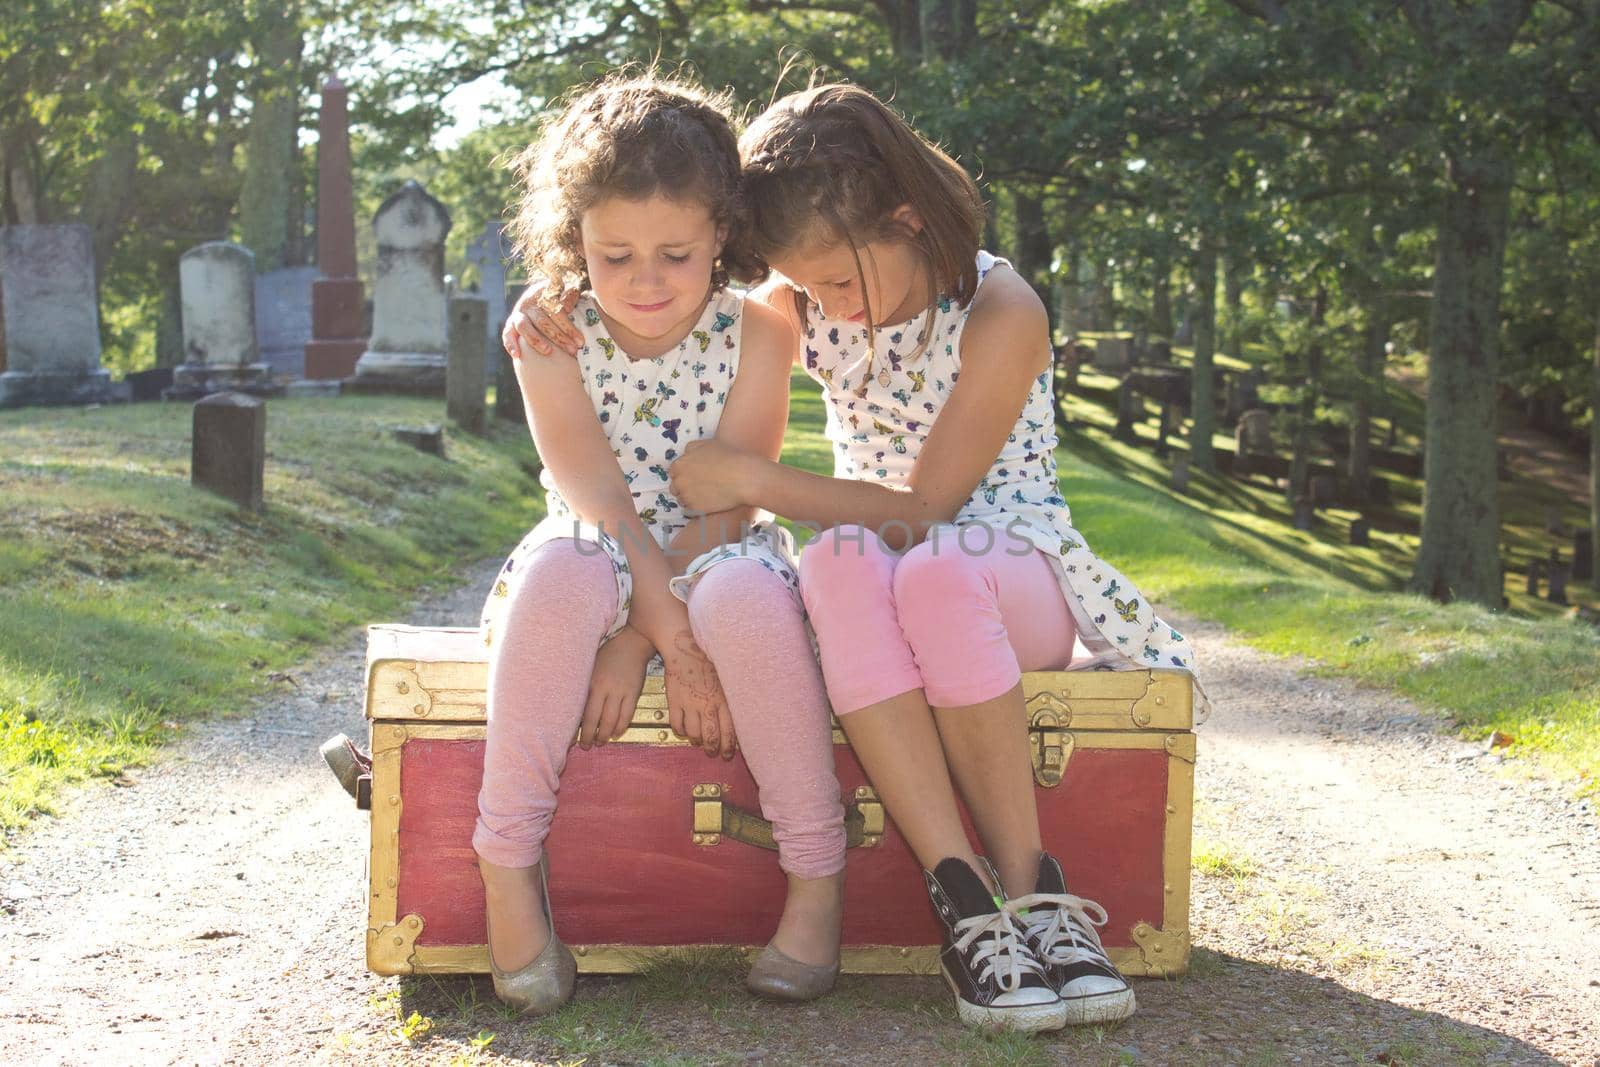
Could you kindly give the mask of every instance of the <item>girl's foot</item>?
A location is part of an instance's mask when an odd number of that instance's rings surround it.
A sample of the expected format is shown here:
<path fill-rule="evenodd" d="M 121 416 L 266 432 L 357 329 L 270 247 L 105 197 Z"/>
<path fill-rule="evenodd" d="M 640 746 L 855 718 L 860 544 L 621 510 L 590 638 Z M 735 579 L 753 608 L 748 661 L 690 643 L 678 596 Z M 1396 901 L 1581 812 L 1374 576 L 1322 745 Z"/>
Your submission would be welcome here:
<path fill-rule="evenodd" d="M 838 963 L 843 906 L 844 875 L 842 871 L 835 875 L 807 880 L 789 874 L 785 908 L 770 944 L 792 960 L 810 966 L 832 966 Z"/>
<path fill-rule="evenodd" d="M 550 930 L 547 924 L 540 867 L 513 868 L 494 865 L 479 858 L 479 869 L 485 888 L 491 962 L 500 970 L 515 972 L 526 966 L 540 955 L 550 940 Z"/>

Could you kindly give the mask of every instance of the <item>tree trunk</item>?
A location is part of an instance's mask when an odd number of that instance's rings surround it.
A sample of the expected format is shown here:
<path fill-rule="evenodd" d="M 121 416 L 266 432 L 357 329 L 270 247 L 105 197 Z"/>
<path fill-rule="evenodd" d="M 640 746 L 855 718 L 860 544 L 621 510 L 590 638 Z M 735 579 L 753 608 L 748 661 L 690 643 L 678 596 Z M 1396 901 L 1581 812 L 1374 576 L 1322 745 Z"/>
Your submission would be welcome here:
<path fill-rule="evenodd" d="M 1597 315 L 1596 332 L 1593 350 L 1593 373 L 1591 403 L 1590 446 L 1590 524 L 1593 562 L 1591 570 L 1593 587 L 1600 590 L 1600 315 Z"/>
<path fill-rule="evenodd" d="M 1362 334 L 1362 343 L 1357 362 L 1357 378 L 1351 422 L 1348 466 L 1349 496 L 1358 505 L 1365 504 L 1369 496 L 1371 473 L 1370 461 L 1372 412 L 1375 401 L 1382 396 L 1387 343 L 1390 327 L 1387 308 L 1382 306 L 1383 298 L 1374 296 L 1368 309 L 1367 325 Z"/>
<path fill-rule="evenodd" d="M 264 5 L 262 25 L 254 36 L 261 72 L 252 91 L 252 106 L 245 152 L 246 164 L 240 191 L 239 210 L 242 243 L 254 252 L 256 269 L 263 273 L 288 265 L 293 174 L 298 162 L 295 135 L 299 112 L 299 85 L 298 68 L 302 45 L 298 14 L 294 5 Z"/>
<path fill-rule="evenodd" d="M 0 158 L 5 163 L 0 175 L 5 187 L 0 189 L 5 205 L 5 215 L 3 221 L 9 224 L 41 224 L 48 221 L 34 168 L 32 144 L 22 129 L 14 126 L 3 131 L 4 143 L 0 147 Z"/>
<path fill-rule="evenodd" d="M 1191 425 L 1189 443 L 1192 464 L 1197 469 L 1208 472 L 1216 470 L 1211 440 L 1215 429 L 1215 410 L 1213 368 L 1216 335 L 1215 330 L 1217 260 L 1216 247 L 1203 239 L 1194 263 L 1196 295 L 1191 311 L 1194 328 L 1194 351 L 1191 380 Z"/>
<path fill-rule="evenodd" d="M 1170 250 L 1163 246 L 1154 260 L 1154 279 L 1151 304 L 1151 332 L 1153 336 L 1171 341 L 1174 331 L 1172 298 L 1170 282 L 1171 268 Z"/>
<path fill-rule="evenodd" d="M 1309 486 L 1309 455 L 1317 401 L 1319 397 L 1323 359 L 1323 343 L 1320 334 L 1313 338 L 1304 361 L 1304 377 L 1300 384 L 1295 420 L 1287 494 L 1291 503 L 1310 497 Z M 1327 300 L 1326 288 L 1319 287 L 1314 297 L 1311 321 L 1314 328 L 1320 329 L 1325 320 Z"/>
<path fill-rule="evenodd" d="M 1236 358 L 1242 358 L 1243 346 L 1242 311 L 1242 294 L 1245 271 L 1240 262 L 1238 254 L 1231 252 L 1225 259 L 1223 269 L 1227 332 L 1224 342 L 1227 351 Z"/>
<path fill-rule="evenodd" d="M 138 163 L 138 142 L 132 130 L 127 130 L 108 140 L 91 170 L 81 213 L 82 220 L 90 227 L 97 286 L 104 275 L 132 205 L 127 192 L 134 184 Z"/>
<path fill-rule="evenodd" d="M 1510 159 L 1492 152 L 1473 159 L 1451 159 L 1437 241 L 1426 410 L 1425 469 L 1421 539 L 1411 590 L 1445 602 L 1460 598 L 1498 609 L 1501 604 L 1497 478 L 1496 405 L 1501 296 L 1512 172 Z"/>
<path fill-rule="evenodd" d="M 1013 245 L 1016 269 L 1034 289 L 1048 309 L 1050 305 L 1049 267 L 1052 255 L 1052 246 L 1041 199 L 1033 193 L 1017 190 L 1013 196 L 1016 232 Z"/>

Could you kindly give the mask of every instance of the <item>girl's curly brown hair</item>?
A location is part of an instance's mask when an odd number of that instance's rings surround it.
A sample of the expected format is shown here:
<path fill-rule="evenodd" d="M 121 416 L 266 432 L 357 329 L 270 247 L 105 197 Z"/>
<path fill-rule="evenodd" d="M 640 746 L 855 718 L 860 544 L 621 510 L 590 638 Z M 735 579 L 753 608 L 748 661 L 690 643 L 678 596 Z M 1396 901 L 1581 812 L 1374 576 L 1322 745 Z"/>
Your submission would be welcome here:
<path fill-rule="evenodd" d="M 716 225 L 726 227 L 727 237 L 713 275 L 713 288 L 726 285 L 730 277 L 754 281 L 766 275 L 765 263 L 750 249 L 748 212 L 741 192 L 739 155 L 728 93 L 714 95 L 680 77 L 653 70 L 619 72 L 576 92 L 562 109 L 547 121 L 538 139 L 509 164 L 523 189 L 509 232 L 529 275 L 545 277 L 559 290 L 564 286 L 590 287 L 587 266 L 582 253 L 580 221 L 585 211 L 608 197 L 640 199 L 656 194 L 705 203 Z"/>

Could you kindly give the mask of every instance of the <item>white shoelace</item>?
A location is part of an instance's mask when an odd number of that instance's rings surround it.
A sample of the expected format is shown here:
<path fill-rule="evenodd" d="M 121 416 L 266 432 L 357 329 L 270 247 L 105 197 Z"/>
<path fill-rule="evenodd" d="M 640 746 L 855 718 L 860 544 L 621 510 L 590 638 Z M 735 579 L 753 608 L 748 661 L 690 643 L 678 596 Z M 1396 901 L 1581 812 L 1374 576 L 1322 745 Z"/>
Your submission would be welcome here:
<path fill-rule="evenodd" d="M 1058 965 L 1086 962 L 1110 965 L 1096 930 L 1108 921 L 1107 913 L 1098 903 L 1070 894 L 1045 894 L 1035 893 L 1006 902 L 1006 910 L 1024 922 L 1028 942 L 1040 945 L 1040 955 L 1047 963 Z"/>
<path fill-rule="evenodd" d="M 954 928 L 959 937 L 954 941 L 954 947 L 964 954 L 978 939 L 991 934 L 990 940 L 980 945 L 973 951 L 972 964 L 981 966 L 978 973 L 979 980 L 990 979 L 1005 993 L 1019 989 L 1025 974 L 1032 973 L 1043 977 L 1043 970 L 1023 943 L 1021 930 L 1011 912 L 1002 910 L 959 920 Z"/>

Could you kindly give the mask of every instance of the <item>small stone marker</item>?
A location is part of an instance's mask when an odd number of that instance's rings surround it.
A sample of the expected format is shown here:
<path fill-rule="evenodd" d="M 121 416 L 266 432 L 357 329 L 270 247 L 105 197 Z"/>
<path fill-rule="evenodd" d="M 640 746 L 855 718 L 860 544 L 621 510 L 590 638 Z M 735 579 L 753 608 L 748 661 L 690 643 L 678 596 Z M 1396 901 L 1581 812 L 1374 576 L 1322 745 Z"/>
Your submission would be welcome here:
<path fill-rule="evenodd" d="M 263 501 L 266 405 L 261 399 L 241 393 L 225 392 L 207 396 L 193 405 L 192 452 L 192 484 L 225 497 L 252 511 L 260 511 Z"/>
<path fill-rule="evenodd" d="M 1349 542 L 1352 546 L 1363 547 L 1370 547 L 1370 521 L 1363 517 L 1358 517 L 1351 522 L 1349 533 Z"/>
<path fill-rule="evenodd" d="M 444 241 L 451 227 L 449 213 L 413 179 L 382 203 L 372 222 L 378 248 L 372 335 L 366 352 L 357 363 L 355 376 L 349 384 L 361 389 L 394 388 L 398 391 L 437 395 L 444 392 L 446 373 L 446 292 L 443 267 Z"/>
<path fill-rule="evenodd" d="M 1591 529 L 1578 529 L 1573 535 L 1573 579 L 1582 583 L 1594 580 L 1593 538 L 1595 532 Z"/>
<path fill-rule="evenodd" d="M 489 309 L 488 303 L 480 297 L 456 296 L 449 301 L 449 349 L 447 379 L 447 417 L 470 433 L 479 434 L 484 432 L 486 411 L 484 325 Z"/>
<path fill-rule="evenodd" d="M 1123 338 L 1101 338 L 1096 343 L 1093 365 L 1097 371 L 1119 373 L 1129 367 L 1129 341 Z"/>
<path fill-rule="evenodd" d="M 1190 474 L 1190 454 L 1182 453 L 1175 457 L 1171 472 L 1171 488 L 1178 493 L 1186 493 L 1189 484 Z"/>
<path fill-rule="evenodd" d="M 1314 511 L 1311 501 L 1305 497 L 1299 497 L 1294 503 L 1292 520 L 1294 529 L 1302 531 L 1308 531 L 1312 529 L 1314 520 Z"/>
<path fill-rule="evenodd" d="M 1113 433 L 1114 439 L 1127 443 L 1135 443 L 1137 439 L 1134 427 L 1145 416 L 1143 398 L 1130 383 L 1124 382 L 1119 387 L 1117 394 L 1118 399 L 1117 420 Z"/>
<path fill-rule="evenodd" d="M 422 452 L 445 458 L 444 431 L 439 425 L 428 425 L 421 427 L 397 427 L 392 432 L 396 439 L 413 447 Z"/>
<path fill-rule="evenodd" d="M 317 279 L 317 268 L 309 266 L 297 266 L 271 271 L 256 277 L 255 284 L 256 329 L 259 358 L 274 374 L 289 380 L 302 379 L 305 375 L 306 348 L 312 342 L 312 288 Z"/>
<path fill-rule="evenodd" d="M 247 392 L 262 396 L 279 392 L 266 365 L 259 362 L 255 323 L 255 284 L 254 255 L 248 248 L 227 242 L 207 242 L 184 253 L 179 264 L 185 361 L 175 371 L 173 387 L 164 394 L 168 399 L 190 399 L 220 392 Z"/>
<path fill-rule="evenodd" d="M 90 229 L 81 224 L 0 226 L 0 303 L 4 304 L 5 365 L 0 377 L 0 407 L 102 403 L 114 399 L 117 392 L 107 371 L 101 367 L 96 282 Z"/>

